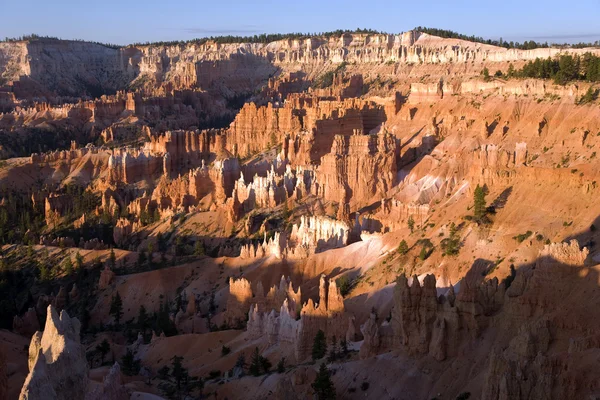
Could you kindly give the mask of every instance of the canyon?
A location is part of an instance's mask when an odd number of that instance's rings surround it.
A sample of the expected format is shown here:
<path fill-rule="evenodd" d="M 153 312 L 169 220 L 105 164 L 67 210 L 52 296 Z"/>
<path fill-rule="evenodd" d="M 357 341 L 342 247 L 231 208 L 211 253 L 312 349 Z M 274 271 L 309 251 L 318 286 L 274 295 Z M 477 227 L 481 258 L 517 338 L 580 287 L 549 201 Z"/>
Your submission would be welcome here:
<path fill-rule="evenodd" d="M 522 50 L 411 31 L 396 35 L 350 32 L 264 42 L 223 43 L 216 40 L 114 47 L 93 43 L 43 38 L 0 42 L 0 387 L 0 399 L 291 399 L 312 398 L 322 364 L 339 399 L 560 399 L 600 397 L 596 366 L 600 348 L 595 304 L 600 295 L 600 269 L 598 185 L 599 180 L 600 110 L 594 82 L 580 79 L 564 83 L 508 74 L 537 59 L 600 56 L 599 48 L 550 47 Z"/>

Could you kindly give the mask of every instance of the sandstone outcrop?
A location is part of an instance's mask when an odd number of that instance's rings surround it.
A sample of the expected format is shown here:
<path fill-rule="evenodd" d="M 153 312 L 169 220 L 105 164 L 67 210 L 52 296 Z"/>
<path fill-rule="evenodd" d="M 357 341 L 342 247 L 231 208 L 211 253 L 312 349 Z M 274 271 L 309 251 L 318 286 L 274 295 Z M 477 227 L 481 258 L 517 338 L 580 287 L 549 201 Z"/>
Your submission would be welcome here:
<path fill-rule="evenodd" d="M 76 318 L 72 318 L 63 310 L 59 316 L 55 308 L 49 305 L 46 323 L 43 333 L 38 331 L 33 337 L 29 349 L 29 374 L 26 379 L 19 398 L 23 400 L 48 399 L 64 399 L 85 398 L 88 385 L 88 367 L 85 355 L 85 349 L 80 343 L 79 331 L 80 323 Z"/>
<path fill-rule="evenodd" d="M 115 275 L 115 273 L 113 272 L 108 264 L 106 264 L 103 269 L 100 275 L 100 277 L 98 285 L 98 290 L 102 290 L 110 286 L 114 279 Z"/>
<path fill-rule="evenodd" d="M 342 247 L 348 244 L 351 228 L 346 222 L 334 220 L 326 217 L 320 217 L 314 216 L 308 217 L 302 216 L 300 225 L 294 224 L 290 238 L 290 246 L 301 247 L 306 247 L 315 252 L 326 249 Z"/>
<path fill-rule="evenodd" d="M 249 317 L 247 329 L 252 338 L 266 337 L 269 344 L 290 345 L 294 350 L 294 356 L 298 362 L 304 360 L 310 353 L 315 336 L 319 330 L 323 331 L 327 338 L 342 338 L 346 335 L 348 317 L 345 311 L 342 297 L 334 280 L 327 281 L 325 277 L 321 275 L 319 290 L 319 302 L 316 306 L 311 298 L 302 307 L 300 313 L 300 319 L 296 319 L 295 310 L 290 308 L 291 302 L 286 298 L 278 313 L 274 310 L 260 313 L 258 304 L 252 306 L 249 312 Z"/>
<path fill-rule="evenodd" d="M 115 363 L 111 368 L 108 374 L 104 378 L 101 386 L 92 391 L 86 398 L 86 400 L 127 400 L 131 397 L 124 386 L 119 364 Z"/>
<path fill-rule="evenodd" d="M 13 331 L 22 335 L 28 337 L 32 336 L 35 332 L 40 330 L 40 326 L 39 322 L 35 308 L 29 308 L 27 312 L 24 313 L 22 317 L 15 316 L 13 320 Z"/>

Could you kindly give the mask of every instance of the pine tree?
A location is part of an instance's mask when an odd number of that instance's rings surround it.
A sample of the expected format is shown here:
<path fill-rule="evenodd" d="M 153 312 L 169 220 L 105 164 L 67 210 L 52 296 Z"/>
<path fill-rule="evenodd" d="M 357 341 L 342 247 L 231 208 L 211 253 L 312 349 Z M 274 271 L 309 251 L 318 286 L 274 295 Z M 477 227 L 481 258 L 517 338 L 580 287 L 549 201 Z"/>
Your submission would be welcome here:
<path fill-rule="evenodd" d="M 176 381 L 178 392 L 181 388 L 181 384 L 186 380 L 188 374 L 186 369 L 182 366 L 183 357 L 177 356 L 172 357 L 172 370 L 171 374 Z"/>
<path fill-rule="evenodd" d="M 139 309 L 137 320 L 137 323 L 138 327 L 142 333 L 142 335 L 145 335 L 146 331 L 149 326 L 149 317 L 145 308 L 142 304 Z"/>
<path fill-rule="evenodd" d="M 322 330 L 319 330 L 315 336 L 312 349 L 312 357 L 313 361 L 323 358 L 326 354 L 327 350 L 327 346 L 325 334 Z"/>
<path fill-rule="evenodd" d="M 45 281 L 49 280 L 50 278 L 50 271 L 48 267 L 47 267 L 45 263 L 42 263 L 39 268 L 40 280 Z"/>
<path fill-rule="evenodd" d="M 397 250 L 400 255 L 403 255 L 407 254 L 409 249 L 408 246 L 407 242 L 403 239 L 400 243 Z"/>
<path fill-rule="evenodd" d="M 82 267 L 83 269 L 83 258 L 79 252 L 77 252 L 75 258 L 76 263 L 76 267 L 79 271 Z"/>
<path fill-rule="evenodd" d="M 483 71 L 482 69 L 482 74 L 484 78 L 485 81 L 489 81 L 490 80 L 490 76 L 489 71 L 487 67 L 484 67 Z"/>
<path fill-rule="evenodd" d="M 249 367 L 248 372 L 254 376 L 259 376 L 260 374 L 260 357 L 258 347 L 256 347 L 255 350 L 252 355 L 251 360 Z"/>
<path fill-rule="evenodd" d="M 204 246 L 201 240 L 197 240 L 195 243 L 194 248 L 194 255 L 198 256 L 202 256 L 205 255 L 205 251 Z"/>
<path fill-rule="evenodd" d="M 109 314 L 113 316 L 116 323 L 118 326 L 120 323 L 121 318 L 123 315 L 123 305 L 121 297 L 118 290 L 116 294 L 112 299 Z"/>
<path fill-rule="evenodd" d="M 486 213 L 486 206 L 485 193 L 483 188 L 479 185 L 477 185 L 474 192 L 474 217 L 477 222 L 483 222 L 483 218 L 485 217 Z"/>
<path fill-rule="evenodd" d="M 244 370 L 246 366 L 245 355 L 244 353 L 240 353 L 236 361 L 235 367 L 239 368 L 243 371 Z"/>
<path fill-rule="evenodd" d="M 285 371 L 285 357 L 282 357 L 278 363 L 277 366 L 277 372 L 280 373 L 284 373 Z"/>
<path fill-rule="evenodd" d="M 101 365 L 105 364 L 104 363 L 104 359 L 106 355 L 110 350 L 110 345 L 106 339 L 104 339 L 101 343 L 96 346 L 96 350 L 101 356 Z"/>
<path fill-rule="evenodd" d="M 507 76 L 511 78 L 515 76 L 515 71 L 514 67 L 512 63 L 510 63 L 508 69 Z"/>
<path fill-rule="evenodd" d="M 63 266 L 64 271 L 67 276 L 71 275 L 73 272 L 73 264 L 69 255 L 65 260 Z"/>
<path fill-rule="evenodd" d="M 347 355 L 349 351 L 348 350 L 347 342 L 345 338 L 341 338 L 343 339 L 340 342 L 340 346 L 342 355 Z"/>
<path fill-rule="evenodd" d="M 409 216 L 407 223 L 409 228 L 412 234 L 414 231 L 415 222 L 413 216 L 411 216 L 413 215 Z"/>
<path fill-rule="evenodd" d="M 130 376 L 135 375 L 139 372 L 140 366 L 140 360 L 135 360 L 133 352 L 128 348 L 126 354 L 122 357 L 121 362 L 122 370 L 124 374 Z"/>
<path fill-rule="evenodd" d="M 265 374 L 269 373 L 272 366 L 272 364 L 266 357 L 260 356 L 259 359 L 260 366 L 262 370 Z"/>
<path fill-rule="evenodd" d="M 331 362 L 336 360 L 338 356 L 337 339 L 335 335 L 332 338 L 331 348 L 330 349 L 328 357 L 328 361 L 330 361 Z"/>
<path fill-rule="evenodd" d="M 311 385 L 316 395 L 318 400 L 331 400 L 335 399 L 336 393 L 335 388 L 331 380 L 329 371 L 323 362 L 320 367 L 314 382 Z"/>

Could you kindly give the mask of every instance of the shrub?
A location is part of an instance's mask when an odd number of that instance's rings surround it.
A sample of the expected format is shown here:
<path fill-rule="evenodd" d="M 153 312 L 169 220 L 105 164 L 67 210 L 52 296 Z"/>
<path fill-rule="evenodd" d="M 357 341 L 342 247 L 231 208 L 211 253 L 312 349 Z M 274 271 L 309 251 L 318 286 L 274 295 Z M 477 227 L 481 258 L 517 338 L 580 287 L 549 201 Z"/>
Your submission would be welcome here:
<path fill-rule="evenodd" d="M 221 355 L 224 356 L 228 355 L 231 351 L 231 349 L 230 348 L 225 346 L 226 345 L 223 345 L 221 351 Z"/>
<path fill-rule="evenodd" d="M 527 231 L 526 233 L 517 235 L 513 237 L 518 243 L 521 243 L 527 239 L 531 236 L 533 232 L 531 231 Z"/>
<path fill-rule="evenodd" d="M 336 280 L 336 283 L 340 291 L 340 293 L 344 298 L 351 291 L 353 284 L 353 283 L 349 278 L 348 276 L 344 275 Z"/>

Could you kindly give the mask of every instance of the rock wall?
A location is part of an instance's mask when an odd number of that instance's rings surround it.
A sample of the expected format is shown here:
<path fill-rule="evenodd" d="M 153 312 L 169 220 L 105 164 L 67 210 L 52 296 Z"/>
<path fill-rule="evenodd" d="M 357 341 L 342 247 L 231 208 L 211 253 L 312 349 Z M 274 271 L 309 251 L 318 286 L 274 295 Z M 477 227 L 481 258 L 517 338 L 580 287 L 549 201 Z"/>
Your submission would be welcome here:
<path fill-rule="evenodd" d="M 336 135 L 330 153 L 322 157 L 320 165 L 316 172 L 316 179 L 320 188 L 319 193 L 326 200 L 347 202 L 351 201 L 357 204 L 363 204 L 369 201 L 376 195 L 382 196 L 396 184 L 397 158 L 399 151 L 399 144 L 394 136 L 386 134 L 374 135 L 362 135 L 360 131 L 355 131 L 353 135 L 348 137 Z"/>

